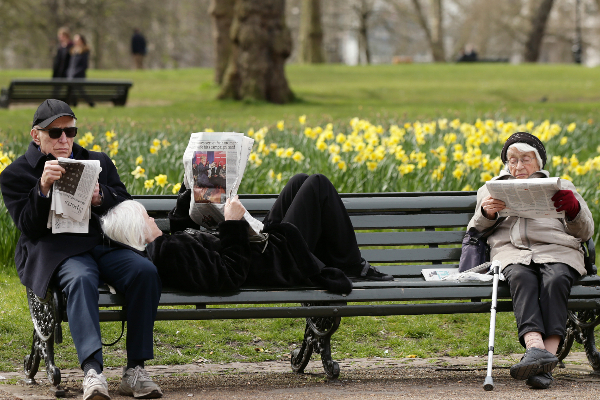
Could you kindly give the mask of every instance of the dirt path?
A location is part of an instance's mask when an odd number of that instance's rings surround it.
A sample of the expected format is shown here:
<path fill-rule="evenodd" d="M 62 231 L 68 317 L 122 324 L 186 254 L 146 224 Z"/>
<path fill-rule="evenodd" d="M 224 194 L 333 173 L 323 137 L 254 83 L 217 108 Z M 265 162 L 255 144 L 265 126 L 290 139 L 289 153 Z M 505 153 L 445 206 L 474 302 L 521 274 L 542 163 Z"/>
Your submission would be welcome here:
<path fill-rule="evenodd" d="M 583 353 L 574 353 L 566 359 L 567 368 L 555 370 L 555 383 L 550 389 L 541 391 L 529 389 L 523 381 L 516 381 L 509 376 L 507 367 L 518 359 L 518 355 L 495 360 L 494 379 L 495 391 L 485 392 L 483 386 L 486 359 L 474 357 L 456 358 L 447 357 L 432 359 L 347 359 L 340 363 L 341 371 L 339 379 L 330 381 L 325 377 L 319 361 L 311 361 L 305 374 L 291 373 L 288 361 L 251 363 L 209 364 L 195 364 L 175 366 L 148 366 L 148 371 L 164 390 L 166 399 L 189 400 L 196 398 L 221 400 L 246 399 L 399 399 L 409 398 L 430 399 L 571 399 L 583 400 L 600 398 L 600 376 L 590 376 L 591 370 Z M 0 399 L 12 399 L 36 400 L 55 399 L 49 392 L 50 386 L 39 372 L 39 385 L 32 387 L 17 384 L 0 386 Z M 82 372 L 77 370 L 63 370 L 63 385 L 67 390 L 67 398 L 81 398 Z M 109 379 L 109 388 L 113 400 L 131 399 L 118 395 L 117 390 L 121 369 L 109 368 L 104 371 Z M 21 378 L 20 373 L 0 373 L 5 381 Z"/>

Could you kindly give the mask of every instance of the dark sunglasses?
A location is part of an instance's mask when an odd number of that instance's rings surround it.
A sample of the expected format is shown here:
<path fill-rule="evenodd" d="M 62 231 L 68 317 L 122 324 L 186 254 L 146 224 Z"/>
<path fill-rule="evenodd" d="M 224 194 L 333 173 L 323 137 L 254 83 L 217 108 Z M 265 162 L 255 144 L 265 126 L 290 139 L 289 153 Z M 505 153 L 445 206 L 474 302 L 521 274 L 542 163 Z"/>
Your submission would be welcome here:
<path fill-rule="evenodd" d="M 47 131 L 50 138 L 54 139 L 58 139 L 62 136 L 62 132 L 64 131 L 66 135 L 67 138 L 72 138 L 76 136 L 77 134 L 78 128 L 76 127 L 67 127 L 65 128 L 50 128 L 48 129 L 38 128 L 38 130 Z"/>

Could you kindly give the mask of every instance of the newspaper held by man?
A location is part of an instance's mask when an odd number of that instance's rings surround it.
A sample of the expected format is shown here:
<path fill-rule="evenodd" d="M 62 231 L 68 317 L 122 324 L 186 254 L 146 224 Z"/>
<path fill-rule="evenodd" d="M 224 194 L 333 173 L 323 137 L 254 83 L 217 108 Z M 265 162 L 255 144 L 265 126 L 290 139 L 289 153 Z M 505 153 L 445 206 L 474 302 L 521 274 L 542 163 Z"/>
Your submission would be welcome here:
<path fill-rule="evenodd" d="M 224 207 L 227 199 L 237 195 L 253 144 L 254 140 L 240 133 L 232 132 L 193 132 L 183 156 L 184 172 L 184 180 L 187 188 L 192 188 L 190 211 L 190 216 L 193 221 L 209 230 L 215 230 L 220 222 L 224 221 Z M 246 212 L 243 218 L 248 222 L 254 234 L 259 234 L 263 227 L 262 223 Z"/>
<path fill-rule="evenodd" d="M 89 220 L 91 216 L 91 202 L 94 190 L 101 171 L 100 162 L 97 160 L 76 160 L 59 157 L 58 160 L 59 164 L 66 170 L 59 180 L 55 181 L 52 187 L 52 192 L 51 205 L 47 227 L 52 229 L 52 233 L 88 233 L 89 229 Z"/>
<path fill-rule="evenodd" d="M 557 177 L 552 178 L 541 178 L 521 179 L 499 180 L 490 181 L 486 182 L 486 186 L 492 198 L 504 201 L 506 208 L 498 213 L 501 217 L 508 216 L 515 216 L 529 218 L 565 218 L 565 211 L 557 212 L 552 199 L 555 193 L 561 190 L 561 180 Z"/>

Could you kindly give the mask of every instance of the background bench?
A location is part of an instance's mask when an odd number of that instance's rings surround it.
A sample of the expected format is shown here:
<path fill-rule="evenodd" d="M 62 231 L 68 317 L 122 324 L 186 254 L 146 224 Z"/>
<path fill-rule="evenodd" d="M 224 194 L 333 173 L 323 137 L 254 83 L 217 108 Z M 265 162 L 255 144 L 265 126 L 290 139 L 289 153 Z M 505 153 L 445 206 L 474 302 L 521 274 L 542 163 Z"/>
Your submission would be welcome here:
<path fill-rule="evenodd" d="M 87 79 L 69 79 L 61 78 L 59 79 L 20 79 L 12 80 L 10 86 L 2 89 L 0 96 L 0 107 L 7 108 L 12 103 L 40 103 L 46 99 L 52 98 L 61 100 L 70 105 L 76 106 L 79 101 L 88 102 L 88 101 L 99 102 L 111 102 L 116 106 L 124 106 L 126 103 L 129 89 L 133 82 L 125 81 L 91 80 Z"/>
<path fill-rule="evenodd" d="M 330 338 L 339 326 L 342 317 L 471 313 L 489 313 L 493 284 L 476 282 L 425 281 L 420 270 L 444 263 L 443 268 L 457 268 L 461 241 L 476 204 L 476 195 L 471 192 L 344 194 L 342 198 L 350 214 L 364 258 L 395 277 L 394 281 L 381 282 L 365 281 L 356 282 L 350 295 L 337 295 L 315 287 L 281 288 L 264 288 L 248 287 L 238 291 L 215 294 L 199 294 L 179 292 L 164 287 L 160 302 L 161 306 L 195 305 L 195 309 L 158 309 L 157 320 L 253 319 L 258 318 L 306 318 L 305 336 L 301 347 L 292 351 L 291 366 L 294 371 L 303 372 L 313 352 L 319 353 L 327 376 L 335 379 L 339 374 L 339 366 L 331 357 Z M 574 340 L 583 343 L 589 361 L 596 373 L 600 373 L 600 354 L 595 347 L 594 329 L 600 322 L 600 276 L 585 276 L 573 286 L 570 296 L 566 340 L 558 355 L 561 361 L 566 357 Z M 62 296 L 51 292 L 44 301 L 28 291 L 29 303 L 35 328 L 31 354 L 25 357 L 26 377 L 32 382 L 41 358 L 45 358 L 48 377 L 57 386 L 60 382 L 60 373 L 53 360 L 53 344 L 61 340 L 60 322 L 66 320 Z M 155 219 L 161 229 L 168 231 L 167 213 L 175 206 L 176 196 L 135 196 Z M 124 304 L 122 296 L 100 290 L 101 321 L 121 321 L 125 319 L 124 311 L 104 309 Z M 241 201 L 252 214 L 260 219 L 275 201 L 276 195 L 240 195 Z M 509 289 L 505 283 L 500 283 L 498 312 L 512 312 Z M 589 262 L 595 263 L 594 245 L 590 242 Z M 249 305 L 243 308 L 226 308 L 233 304 Z M 424 300 L 445 302 L 414 304 Z M 259 303 L 268 307 L 253 307 Z M 391 302 L 384 305 L 375 302 Z"/>

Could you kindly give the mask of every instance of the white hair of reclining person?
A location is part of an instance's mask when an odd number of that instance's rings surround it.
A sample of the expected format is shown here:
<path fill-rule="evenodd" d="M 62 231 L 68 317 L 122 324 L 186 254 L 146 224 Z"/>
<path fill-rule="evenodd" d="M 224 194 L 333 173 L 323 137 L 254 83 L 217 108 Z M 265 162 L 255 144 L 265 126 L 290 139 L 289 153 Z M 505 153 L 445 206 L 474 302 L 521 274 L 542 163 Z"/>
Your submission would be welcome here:
<path fill-rule="evenodd" d="M 142 252 L 145 248 L 147 234 L 149 234 L 150 229 L 146 221 L 146 211 L 143 205 L 136 201 L 132 200 L 126 200 L 109 210 L 101 219 L 101 226 L 104 234 L 112 240 L 128 245 Z"/>
<path fill-rule="evenodd" d="M 507 155 L 509 149 L 514 148 L 520 152 L 523 153 L 529 152 L 533 151 L 535 153 L 537 161 L 538 161 L 538 166 L 541 171 L 543 165 L 542 160 L 537 149 L 526 143 L 518 142 L 509 146 L 507 150 Z M 507 158 L 506 167 L 506 171 L 510 172 L 509 167 L 508 156 Z"/>

